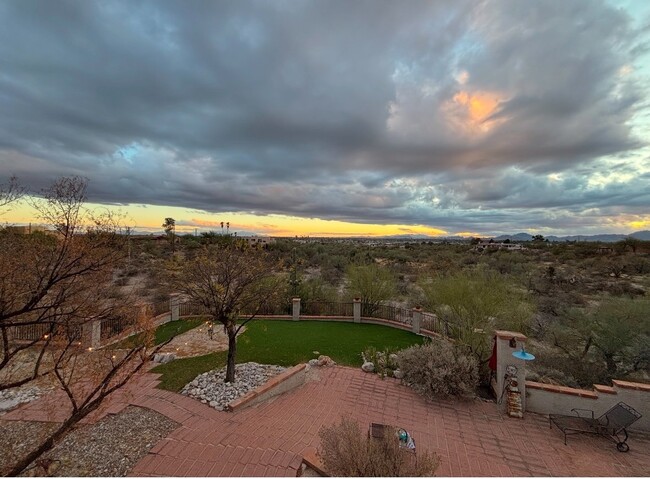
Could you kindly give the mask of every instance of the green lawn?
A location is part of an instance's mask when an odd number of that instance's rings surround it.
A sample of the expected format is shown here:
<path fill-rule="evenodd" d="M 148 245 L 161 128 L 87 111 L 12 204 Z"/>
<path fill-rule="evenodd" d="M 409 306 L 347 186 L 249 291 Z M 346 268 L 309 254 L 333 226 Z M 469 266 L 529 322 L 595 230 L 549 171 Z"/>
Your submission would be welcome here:
<path fill-rule="evenodd" d="M 184 333 L 202 324 L 205 320 L 201 318 L 189 318 L 181 320 L 170 322 L 163 324 L 156 329 L 154 343 L 157 345 L 164 343 L 173 337 Z M 142 341 L 142 334 L 138 334 L 127 338 L 111 346 L 111 349 L 129 349 L 135 346 Z"/>
<path fill-rule="evenodd" d="M 313 351 L 332 357 L 339 364 L 351 366 L 360 366 L 362 362 L 360 353 L 368 347 L 373 346 L 379 350 L 387 349 L 400 349 L 423 342 L 423 338 L 409 332 L 379 325 L 318 321 L 301 321 L 259 320 L 248 324 L 246 330 L 238 339 L 237 363 L 252 361 L 264 364 L 273 364 L 289 366 L 304 362 L 316 357 Z M 180 359 L 155 367 L 152 372 L 162 373 L 160 388 L 177 391 L 198 374 L 225 365 L 226 355 L 225 351 L 192 358 Z"/>

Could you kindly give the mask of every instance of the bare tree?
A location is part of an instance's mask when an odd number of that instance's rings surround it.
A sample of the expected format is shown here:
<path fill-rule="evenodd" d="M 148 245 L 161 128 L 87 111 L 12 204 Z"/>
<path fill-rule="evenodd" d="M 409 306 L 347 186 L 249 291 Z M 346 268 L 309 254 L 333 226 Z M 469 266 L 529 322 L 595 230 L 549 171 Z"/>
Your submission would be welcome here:
<path fill-rule="evenodd" d="M 0 253 L 0 269 L 4 272 L 0 277 L 0 338 L 2 342 L 0 365 L 0 390 L 18 387 L 40 376 L 43 355 L 39 354 L 34 362 L 32 372 L 17 377 L 11 374 L 3 374 L 24 351 L 38 349 L 44 351 L 58 326 L 64 323 L 69 326 L 74 323 L 79 330 L 88 321 L 106 316 L 112 308 L 101 293 L 111 281 L 113 269 L 122 261 L 124 255 L 120 237 L 116 233 L 114 222 L 110 215 L 94 215 L 84 211 L 86 181 L 82 178 L 75 177 L 61 179 L 42 192 L 42 197 L 31 201 L 43 220 L 56 228 L 50 233 L 24 235 L 3 231 L 3 247 Z M 32 333 L 27 340 L 19 343 L 11 340 L 11 336 L 31 328 Z M 43 334 L 34 336 L 34 330 Z"/>
<path fill-rule="evenodd" d="M 267 255 L 263 250 L 250 249 L 234 242 L 220 247 L 216 246 L 207 247 L 192 260 L 186 263 L 176 281 L 177 288 L 187 296 L 207 309 L 212 321 L 221 323 L 229 339 L 227 367 L 225 382 L 232 382 L 235 378 L 235 361 L 237 349 L 236 337 L 246 323 L 254 319 L 264 305 L 269 303 L 280 289 L 278 281 L 273 274 L 274 268 Z M 240 317 L 245 320 L 238 324 Z"/>
<path fill-rule="evenodd" d="M 20 199 L 24 195 L 25 189 L 19 183 L 17 177 L 12 176 L 6 184 L 0 184 L 0 214 L 4 214 L 3 208 L 12 203 Z"/>
<path fill-rule="evenodd" d="M 126 350 L 118 350 L 106 349 L 97 351 L 87 350 L 80 347 L 74 334 L 70 334 L 70 329 L 64 332 L 60 326 L 52 337 L 47 353 L 53 365 L 52 370 L 59 388 L 64 391 L 69 403 L 69 414 L 61 424 L 35 447 L 19 459 L 9 472 L 7 476 L 17 476 L 30 466 L 37 459 L 56 445 L 70 430 L 91 413 L 97 410 L 110 395 L 125 386 L 153 357 L 153 356 L 172 339 L 154 347 L 150 316 L 142 316 L 136 329 L 143 333 L 136 345 Z"/>
<path fill-rule="evenodd" d="M 10 231 L 1 232 L 3 247 L 0 251 L 0 347 L 0 390 L 19 387 L 47 374 L 69 399 L 70 413 L 63 423 L 41 443 L 22 457 L 8 474 L 17 476 L 32 462 L 49 449 L 77 423 L 100 406 L 109 395 L 123 386 L 140 370 L 158 349 L 152 345 L 150 314 L 134 307 L 133 302 L 125 301 L 118 305 L 106 298 L 112 283 L 113 272 L 124 260 L 125 250 L 116 219 L 112 214 L 88 211 L 85 207 L 87 181 L 81 177 L 61 178 L 31 201 L 43 221 L 55 228 L 49 232 L 23 235 Z M 142 333 L 136 345 L 127 350 L 115 351 L 86 349 L 83 344 L 90 322 L 120 316 L 133 324 L 133 331 Z"/>

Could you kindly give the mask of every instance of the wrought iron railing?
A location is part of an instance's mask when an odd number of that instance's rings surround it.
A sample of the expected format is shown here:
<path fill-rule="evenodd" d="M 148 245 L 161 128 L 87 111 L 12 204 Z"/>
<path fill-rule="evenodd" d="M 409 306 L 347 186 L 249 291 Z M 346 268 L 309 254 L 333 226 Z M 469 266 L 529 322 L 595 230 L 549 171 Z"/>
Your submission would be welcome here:
<path fill-rule="evenodd" d="M 170 312 L 170 301 L 168 300 L 163 300 L 165 301 L 160 301 L 155 303 L 152 305 L 153 311 L 154 316 L 156 316 L 166 313 Z"/>
<path fill-rule="evenodd" d="M 257 316 L 272 315 L 291 315 L 291 304 L 282 304 L 278 305 L 274 304 L 264 304 L 256 311 L 244 311 L 240 312 L 240 316 L 249 316 L 255 313 Z M 184 316 L 205 315 L 211 313 L 206 307 L 199 303 L 191 301 L 187 301 L 179 304 L 179 314 L 182 318 Z"/>
<path fill-rule="evenodd" d="M 134 319 L 132 318 L 121 316 L 114 316 L 116 317 L 104 318 L 101 321 L 101 340 L 109 339 L 120 334 L 131 327 L 135 325 Z"/>
<path fill-rule="evenodd" d="M 10 339 L 21 341 L 33 341 L 41 339 L 47 335 L 52 333 L 53 327 L 52 323 L 38 323 L 36 324 L 8 326 L 8 335 Z"/>
<path fill-rule="evenodd" d="M 409 325 L 412 325 L 413 321 L 412 322 L 413 311 L 410 309 L 403 308 L 386 305 L 379 305 L 367 303 L 362 303 L 361 308 L 361 317 L 370 317 L 387 320 Z"/>
<path fill-rule="evenodd" d="M 301 315 L 310 316 L 332 316 L 353 317 L 353 303 L 341 302 L 308 302 L 301 304 L 300 313 Z"/>
<path fill-rule="evenodd" d="M 360 303 L 361 317 L 369 319 L 380 319 L 413 327 L 413 310 L 389 305 L 378 305 L 367 303 Z M 314 316 L 350 318 L 354 318 L 354 303 L 341 302 L 310 301 L 301 304 L 300 316 Z M 434 314 L 422 312 L 420 329 L 431 331 L 443 336 L 450 337 L 454 335 L 454 329 L 448 321 Z M 264 305 L 257 313 L 257 316 L 292 316 L 292 304 Z M 179 304 L 179 315 L 182 317 L 208 314 L 207 308 L 190 300 Z M 248 316 L 253 313 L 240 312 L 241 317 Z"/>

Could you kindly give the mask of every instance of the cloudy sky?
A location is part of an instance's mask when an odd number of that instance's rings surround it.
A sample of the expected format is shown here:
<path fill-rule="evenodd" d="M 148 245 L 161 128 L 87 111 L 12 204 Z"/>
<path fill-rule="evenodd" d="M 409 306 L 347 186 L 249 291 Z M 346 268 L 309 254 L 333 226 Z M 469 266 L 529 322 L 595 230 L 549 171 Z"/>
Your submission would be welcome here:
<path fill-rule="evenodd" d="M 137 228 L 159 228 L 165 216 L 173 216 L 182 229 L 215 229 L 222 220 L 243 234 L 483 234 L 525 231 L 544 234 L 628 232 L 650 228 L 650 2 L 643 0 L 530 1 L 383 1 L 379 0 L 171 1 L 109 1 L 18 0 L 0 2 L 0 184 L 13 174 L 35 192 L 63 174 L 87 176 L 91 201 L 123 210 Z M 1 218 L 5 222 L 33 221 L 29 207 L 20 204 Z"/>

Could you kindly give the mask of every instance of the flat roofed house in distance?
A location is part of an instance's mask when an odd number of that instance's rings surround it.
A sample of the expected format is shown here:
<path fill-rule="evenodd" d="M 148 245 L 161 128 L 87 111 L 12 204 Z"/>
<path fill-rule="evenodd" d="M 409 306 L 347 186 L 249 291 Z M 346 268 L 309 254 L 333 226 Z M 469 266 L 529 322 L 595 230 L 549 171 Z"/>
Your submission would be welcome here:
<path fill-rule="evenodd" d="M 243 236 L 239 238 L 245 241 L 251 246 L 256 246 L 258 245 L 263 247 L 266 246 L 274 241 L 274 238 L 267 236 Z"/>
<path fill-rule="evenodd" d="M 482 240 L 473 248 L 477 251 L 483 251 L 487 249 L 502 250 L 522 250 L 526 248 L 521 245 L 522 244 L 514 243 L 490 242 L 488 241 Z"/>

